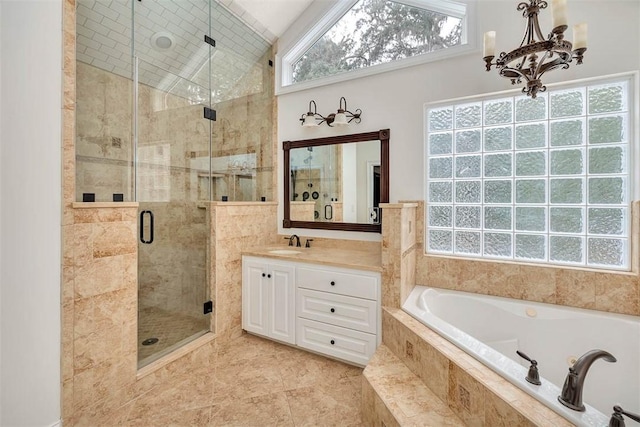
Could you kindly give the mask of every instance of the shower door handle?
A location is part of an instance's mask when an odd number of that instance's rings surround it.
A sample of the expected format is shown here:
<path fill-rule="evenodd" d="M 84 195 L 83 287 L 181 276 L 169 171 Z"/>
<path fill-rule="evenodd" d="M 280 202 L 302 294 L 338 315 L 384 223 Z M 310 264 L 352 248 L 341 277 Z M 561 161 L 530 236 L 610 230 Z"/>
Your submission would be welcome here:
<path fill-rule="evenodd" d="M 148 210 L 140 212 L 140 239 L 141 243 L 147 244 L 151 244 L 154 239 L 154 217 L 152 212 Z M 144 233 L 145 223 L 145 214 L 148 214 L 149 218 L 149 240 L 145 239 Z"/>

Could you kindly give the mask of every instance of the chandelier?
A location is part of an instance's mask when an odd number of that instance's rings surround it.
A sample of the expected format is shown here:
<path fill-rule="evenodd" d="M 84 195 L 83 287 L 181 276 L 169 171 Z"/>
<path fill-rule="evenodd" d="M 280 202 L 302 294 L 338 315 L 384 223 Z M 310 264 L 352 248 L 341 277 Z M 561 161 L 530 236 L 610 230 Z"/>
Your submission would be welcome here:
<path fill-rule="evenodd" d="M 553 29 L 549 35 L 545 38 L 540 28 L 538 17 L 540 10 L 547 8 L 547 2 L 543 0 L 528 0 L 528 4 L 524 2 L 518 3 L 517 11 L 523 11 L 523 16 L 528 20 L 524 35 L 519 47 L 507 53 L 502 51 L 494 63 L 496 31 L 489 31 L 484 34 L 484 47 L 483 58 L 486 63 L 486 71 L 490 71 L 493 64 L 498 69 L 500 75 L 511 80 L 513 85 L 526 81 L 526 85 L 521 91 L 535 99 L 539 92 L 544 92 L 546 88 L 541 81 L 542 75 L 547 71 L 559 68 L 567 69 L 572 59 L 576 59 L 577 64 L 581 64 L 586 50 L 587 32 L 587 23 L 574 25 L 573 32 L 574 43 L 564 39 L 564 33 L 567 29 L 566 0 L 551 0 Z"/>

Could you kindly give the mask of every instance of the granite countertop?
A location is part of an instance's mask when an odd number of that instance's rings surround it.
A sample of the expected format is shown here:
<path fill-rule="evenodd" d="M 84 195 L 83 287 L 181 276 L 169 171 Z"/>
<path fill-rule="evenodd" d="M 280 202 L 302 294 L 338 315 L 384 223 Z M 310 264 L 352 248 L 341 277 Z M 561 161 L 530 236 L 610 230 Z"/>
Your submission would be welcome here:
<path fill-rule="evenodd" d="M 360 251 L 347 249 L 318 247 L 307 248 L 301 247 L 294 247 L 283 245 L 274 245 L 242 251 L 242 255 L 264 257 L 295 262 L 299 262 L 332 266 L 346 268 L 374 271 L 378 272 L 382 271 L 381 262 L 381 254 L 378 250 L 373 252 L 367 251 Z M 295 253 L 285 253 L 290 251 Z"/>

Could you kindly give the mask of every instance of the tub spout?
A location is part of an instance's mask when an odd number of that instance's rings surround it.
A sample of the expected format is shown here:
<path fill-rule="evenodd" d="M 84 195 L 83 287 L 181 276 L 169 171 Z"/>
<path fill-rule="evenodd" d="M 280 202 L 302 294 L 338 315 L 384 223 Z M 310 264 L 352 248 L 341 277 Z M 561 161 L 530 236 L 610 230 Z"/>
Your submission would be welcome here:
<path fill-rule="evenodd" d="M 561 394 L 558 399 L 561 403 L 571 409 L 578 411 L 585 411 L 585 407 L 582 401 L 582 395 L 585 378 L 590 366 L 598 359 L 602 358 L 606 361 L 611 362 L 616 362 L 616 358 L 608 352 L 601 350 L 591 350 L 583 355 L 569 368 L 569 372 L 565 380 Z"/>

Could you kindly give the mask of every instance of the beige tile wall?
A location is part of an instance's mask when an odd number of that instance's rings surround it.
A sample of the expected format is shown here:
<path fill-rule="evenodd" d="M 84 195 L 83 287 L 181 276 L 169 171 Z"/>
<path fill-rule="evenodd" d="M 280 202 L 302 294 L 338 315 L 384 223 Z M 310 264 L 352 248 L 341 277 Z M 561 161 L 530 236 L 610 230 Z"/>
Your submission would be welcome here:
<path fill-rule="evenodd" d="M 253 203 L 229 202 L 209 202 L 211 239 L 210 254 L 210 275 L 215 292 L 214 306 L 216 310 L 215 314 L 216 332 L 219 341 L 224 341 L 240 335 L 242 323 L 241 315 L 242 309 L 242 279 L 241 256 L 243 251 L 251 248 L 280 243 L 277 239 L 277 202 Z"/>
<path fill-rule="evenodd" d="M 382 306 L 399 307 L 405 300 L 415 284 L 416 246 L 416 215 L 417 203 L 407 203 L 389 204 L 381 204 L 383 221 L 382 226 Z"/>
<path fill-rule="evenodd" d="M 631 272 L 607 272 L 567 267 L 529 265 L 520 263 L 477 260 L 424 254 L 424 201 L 416 202 L 417 244 L 418 251 L 415 283 L 429 286 L 531 301 L 640 316 L 640 281 L 638 273 L 638 262 L 640 258 L 640 248 L 638 241 L 640 234 L 640 202 L 633 202 L 632 207 L 632 245 L 633 251 Z"/>

